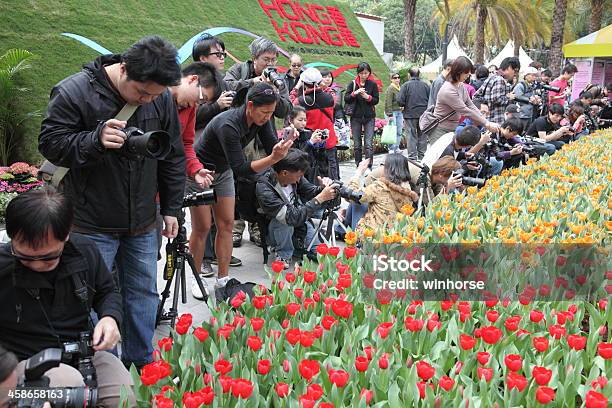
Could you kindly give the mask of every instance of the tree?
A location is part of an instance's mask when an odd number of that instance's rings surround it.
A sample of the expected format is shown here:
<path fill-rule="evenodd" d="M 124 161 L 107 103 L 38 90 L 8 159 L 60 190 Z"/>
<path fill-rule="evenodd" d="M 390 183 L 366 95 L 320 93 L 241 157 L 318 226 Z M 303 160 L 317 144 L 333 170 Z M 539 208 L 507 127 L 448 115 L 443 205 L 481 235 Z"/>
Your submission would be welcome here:
<path fill-rule="evenodd" d="M 404 0 L 404 54 L 407 59 L 411 61 L 415 61 L 414 36 L 415 33 L 414 28 L 416 9 L 416 0 Z"/>
<path fill-rule="evenodd" d="M 601 26 L 602 16 L 604 12 L 604 0 L 591 0 L 591 11 L 589 28 L 589 32 L 594 32 L 600 30 Z"/>
<path fill-rule="evenodd" d="M 549 60 L 549 68 L 553 73 L 555 75 L 559 75 L 563 58 L 562 51 L 565 23 L 567 8 L 567 0 L 555 0 L 555 7 L 553 12 L 552 25 Z"/>
<path fill-rule="evenodd" d="M 474 52 L 473 51 L 474 58 L 474 62 L 477 63 L 484 64 L 485 27 L 488 14 L 488 10 L 485 5 L 479 3 L 476 6 L 476 27 L 475 31 Z"/>

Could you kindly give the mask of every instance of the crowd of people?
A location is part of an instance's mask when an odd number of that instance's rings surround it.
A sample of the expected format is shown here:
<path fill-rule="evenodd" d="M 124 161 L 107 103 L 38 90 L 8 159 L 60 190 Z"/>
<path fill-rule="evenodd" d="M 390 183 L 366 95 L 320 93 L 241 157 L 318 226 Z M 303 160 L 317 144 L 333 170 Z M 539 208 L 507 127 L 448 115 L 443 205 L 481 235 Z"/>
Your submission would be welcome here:
<path fill-rule="evenodd" d="M 49 189 L 23 194 L 10 204 L 5 217 L 11 243 L 0 250 L 0 278 L 10 293 L 0 299 L 0 343 L 23 361 L 44 348 L 60 346 L 88 330 L 92 330 L 100 398 L 112 405 L 119 397 L 119 384 L 131 381 L 122 365 L 141 367 L 152 361 L 152 344 L 158 307 L 157 266 L 162 235 L 170 239 L 177 237 L 186 194 L 214 191 L 214 203 L 189 207 L 191 223 L 189 246 L 197 273 L 214 281 L 209 290 L 224 288 L 229 280 L 230 267 L 242 265 L 232 249 L 241 245 L 246 224 L 254 244 L 270 249 L 286 269 L 295 257 L 310 256 L 320 238 L 314 222 L 335 210 L 344 226 L 358 230 L 381 227 L 406 205 L 422 210 L 435 195 L 459 193 L 467 185 L 483 185 L 487 178 L 524 162 L 527 157 L 549 154 L 610 121 L 608 94 L 612 87 L 588 86 L 577 101 L 569 101 L 569 83 L 577 68 L 569 63 L 555 81 L 549 71 L 533 67 L 521 68 L 517 57 L 506 58 L 496 70 L 474 65 L 465 56 L 444 63 L 443 72 L 430 84 L 420 78 L 418 67 L 409 69 L 409 79 L 402 85 L 399 73 L 392 73 L 385 95 L 385 114 L 395 122 L 398 136 L 382 166 L 373 168 L 374 123 L 381 92 L 368 62 L 359 62 L 354 79 L 341 85 L 330 71 L 306 68 L 300 56 L 291 54 L 285 75 L 277 69 L 279 50 L 275 43 L 260 36 L 249 45 L 250 59 L 225 69 L 226 47 L 221 39 L 207 34 L 195 40 L 191 62 L 181 69 L 177 61 L 177 49 L 161 37 L 145 37 L 122 54 L 101 56 L 53 88 L 39 138 L 39 152 L 58 168 L 52 178 L 61 192 Z M 341 183 L 337 150 L 352 148 L 357 172 L 346 186 Z M 199 285 L 192 286 L 192 295 L 200 300 L 206 297 Z M 340 210 L 341 197 L 350 203 Z"/>

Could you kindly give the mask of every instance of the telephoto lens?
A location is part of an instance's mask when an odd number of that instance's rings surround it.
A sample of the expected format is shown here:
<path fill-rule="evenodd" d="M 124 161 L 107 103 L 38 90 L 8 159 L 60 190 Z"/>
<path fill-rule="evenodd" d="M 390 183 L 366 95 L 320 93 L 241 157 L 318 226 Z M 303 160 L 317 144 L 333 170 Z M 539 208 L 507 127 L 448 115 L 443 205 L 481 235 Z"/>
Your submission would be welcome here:
<path fill-rule="evenodd" d="M 168 133 L 164 131 L 155 131 L 145 132 L 135 127 L 130 127 L 123 130 L 126 135 L 125 149 L 128 154 L 131 155 L 143 156 L 152 159 L 161 160 L 165 159 L 171 150 L 170 141 L 170 137 Z"/>
<path fill-rule="evenodd" d="M 271 81 L 277 88 L 281 88 L 284 84 L 284 82 L 281 76 L 274 67 L 268 67 L 263 70 L 263 75 Z"/>
<path fill-rule="evenodd" d="M 217 201 L 217 197 L 215 192 L 212 188 L 201 192 L 197 192 L 186 195 L 184 198 L 182 208 L 205 205 L 211 205 Z"/>

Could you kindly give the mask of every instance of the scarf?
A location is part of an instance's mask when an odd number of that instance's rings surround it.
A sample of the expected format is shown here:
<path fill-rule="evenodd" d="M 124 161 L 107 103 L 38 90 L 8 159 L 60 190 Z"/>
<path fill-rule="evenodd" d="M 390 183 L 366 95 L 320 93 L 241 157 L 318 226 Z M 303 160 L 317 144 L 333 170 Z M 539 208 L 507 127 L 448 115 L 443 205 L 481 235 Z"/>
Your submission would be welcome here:
<path fill-rule="evenodd" d="M 395 84 L 396 83 L 392 83 L 389 85 L 395 89 L 395 90 L 399 92 L 400 90 L 400 86 Z"/>

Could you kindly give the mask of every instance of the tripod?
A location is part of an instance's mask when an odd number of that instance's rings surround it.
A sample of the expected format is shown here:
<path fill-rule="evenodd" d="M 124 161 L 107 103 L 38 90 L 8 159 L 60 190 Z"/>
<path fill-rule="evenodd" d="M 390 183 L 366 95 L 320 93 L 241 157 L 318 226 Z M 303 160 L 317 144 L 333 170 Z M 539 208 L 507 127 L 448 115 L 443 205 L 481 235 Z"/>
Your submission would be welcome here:
<path fill-rule="evenodd" d="M 314 235 L 309 244 L 306 250 L 309 252 L 314 244 L 317 236 L 321 236 L 324 243 L 331 246 L 336 246 L 335 229 L 336 222 L 346 234 L 346 228 L 343 223 L 339 221 L 339 218 L 335 211 L 338 207 L 332 206 L 324 209 L 323 215 L 317 227 L 316 227 Z M 320 235 L 323 227 L 324 223 L 326 224 L 326 229 L 324 235 Z"/>
<path fill-rule="evenodd" d="M 428 204 L 431 200 L 430 192 L 428 187 L 430 182 L 429 175 L 429 168 L 425 164 L 414 161 L 415 160 L 408 159 L 409 163 L 410 163 L 416 166 L 420 169 L 420 173 L 416 183 L 419 188 L 419 197 L 416 210 L 415 212 L 421 212 L 422 217 L 425 217 L 425 203 L 423 199 L 425 194 L 427 194 L 427 202 Z"/>
<path fill-rule="evenodd" d="M 178 306 L 179 286 L 181 290 L 181 299 L 183 304 L 187 303 L 186 296 L 186 283 L 185 262 L 187 261 L 192 272 L 193 277 L 196 281 L 204 297 L 204 303 L 208 298 L 205 286 L 196 270 L 193 257 L 189 251 L 185 224 L 185 207 L 178 218 L 179 226 L 177 237 L 172 240 L 169 239 L 166 248 L 166 263 L 164 271 L 164 278 L 167 282 L 165 287 L 161 294 L 161 299 L 157 309 L 156 322 L 156 327 L 163 321 L 170 321 L 170 326 L 174 329 L 176 317 L 178 316 L 177 304 Z M 166 312 L 164 310 L 164 305 L 169 296 L 173 280 L 174 286 L 172 304 L 171 308 Z"/>

